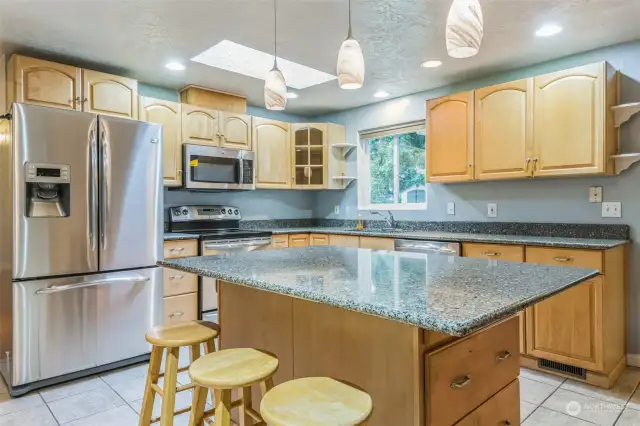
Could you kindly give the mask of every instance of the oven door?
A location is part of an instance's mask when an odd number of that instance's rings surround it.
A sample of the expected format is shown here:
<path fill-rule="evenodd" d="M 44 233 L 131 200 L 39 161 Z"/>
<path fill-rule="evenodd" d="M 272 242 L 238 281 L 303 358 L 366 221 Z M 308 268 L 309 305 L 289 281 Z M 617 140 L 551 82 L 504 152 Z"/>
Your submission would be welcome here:
<path fill-rule="evenodd" d="M 231 149 L 189 144 L 183 144 L 183 156 L 184 186 L 188 189 L 211 189 L 234 190 L 251 190 L 255 189 L 253 177 L 254 162 L 252 152 Z"/>

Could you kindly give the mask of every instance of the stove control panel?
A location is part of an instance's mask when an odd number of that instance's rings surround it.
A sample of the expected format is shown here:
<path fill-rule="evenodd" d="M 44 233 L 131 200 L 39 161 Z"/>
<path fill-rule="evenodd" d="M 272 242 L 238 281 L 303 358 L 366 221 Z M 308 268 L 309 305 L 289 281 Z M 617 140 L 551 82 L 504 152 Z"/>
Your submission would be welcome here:
<path fill-rule="evenodd" d="M 236 207 L 231 206 L 213 205 L 200 205 L 196 206 L 183 206 L 173 207 L 169 208 L 170 222 L 185 222 L 205 220 L 211 221 L 212 220 L 241 220 L 241 215 L 240 210 Z"/>

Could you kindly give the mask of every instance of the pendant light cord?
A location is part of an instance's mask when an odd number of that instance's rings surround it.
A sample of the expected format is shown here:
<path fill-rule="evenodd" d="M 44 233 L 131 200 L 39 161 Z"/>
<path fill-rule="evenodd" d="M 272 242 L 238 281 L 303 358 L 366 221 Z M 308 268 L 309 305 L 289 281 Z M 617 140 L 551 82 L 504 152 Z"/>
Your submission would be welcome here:
<path fill-rule="evenodd" d="M 348 5 L 349 3 L 349 9 L 348 13 L 349 21 L 348 34 L 347 39 L 350 39 L 354 37 L 352 37 L 352 33 L 351 20 L 352 22 L 351 15 L 351 0 L 349 0 Z"/>
<path fill-rule="evenodd" d="M 277 0 L 274 0 L 274 68 L 277 68 Z"/>

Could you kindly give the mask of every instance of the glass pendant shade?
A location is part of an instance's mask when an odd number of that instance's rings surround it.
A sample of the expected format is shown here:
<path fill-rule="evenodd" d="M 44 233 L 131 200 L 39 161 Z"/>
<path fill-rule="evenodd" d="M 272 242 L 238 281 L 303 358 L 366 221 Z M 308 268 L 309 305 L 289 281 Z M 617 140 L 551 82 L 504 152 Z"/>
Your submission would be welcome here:
<path fill-rule="evenodd" d="M 265 80 L 264 93 L 265 105 L 268 110 L 284 110 L 287 102 L 287 86 L 282 72 L 277 67 L 277 65 L 274 61 L 274 66 L 267 76 Z"/>
<path fill-rule="evenodd" d="M 446 31 L 446 45 L 449 56 L 456 58 L 468 58 L 476 55 L 479 51 L 483 35 L 483 17 L 480 4 L 478 0 L 454 0 L 451 6 L 447 20 Z"/>
<path fill-rule="evenodd" d="M 339 85 L 342 89 L 358 89 L 362 87 L 364 81 L 365 69 L 364 59 L 361 48 L 357 40 L 350 37 L 343 42 L 338 55 L 337 69 L 337 73 Z"/>

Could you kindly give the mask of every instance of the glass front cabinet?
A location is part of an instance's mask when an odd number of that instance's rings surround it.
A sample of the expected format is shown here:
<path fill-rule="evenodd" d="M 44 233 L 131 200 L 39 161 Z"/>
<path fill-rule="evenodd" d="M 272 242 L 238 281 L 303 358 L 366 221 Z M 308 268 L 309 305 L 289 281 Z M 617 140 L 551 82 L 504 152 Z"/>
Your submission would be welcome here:
<path fill-rule="evenodd" d="M 293 166 L 292 175 L 292 188 L 299 189 L 322 189 L 327 188 L 327 125 L 324 123 L 319 124 L 315 123 L 291 124 L 292 136 L 292 162 Z"/>

